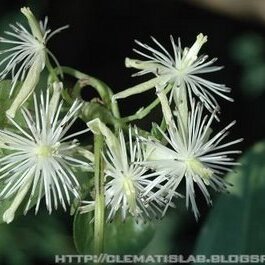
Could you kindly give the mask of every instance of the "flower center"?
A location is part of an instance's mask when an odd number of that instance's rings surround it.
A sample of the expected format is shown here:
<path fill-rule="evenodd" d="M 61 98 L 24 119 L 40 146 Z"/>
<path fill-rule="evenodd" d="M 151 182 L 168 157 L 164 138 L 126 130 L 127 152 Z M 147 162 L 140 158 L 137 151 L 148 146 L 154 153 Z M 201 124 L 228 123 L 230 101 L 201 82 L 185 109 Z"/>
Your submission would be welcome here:
<path fill-rule="evenodd" d="M 35 50 L 35 52 L 41 53 L 45 54 L 45 44 L 40 42 L 37 40 L 35 40 L 35 44 L 33 46 Z"/>
<path fill-rule="evenodd" d="M 36 153 L 38 157 L 44 157 L 44 158 L 52 156 L 53 152 L 53 148 L 51 146 L 47 145 L 41 145 L 36 148 Z"/>
<path fill-rule="evenodd" d="M 133 181 L 132 180 L 130 176 L 125 176 L 123 182 L 123 188 L 128 202 L 129 210 L 131 214 L 135 214 L 136 210 L 136 192 Z"/>
<path fill-rule="evenodd" d="M 195 173 L 200 176 L 204 180 L 205 184 L 209 184 L 209 181 L 208 181 L 210 178 L 214 173 L 210 168 L 206 167 L 199 160 L 195 158 L 190 158 L 192 159 L 187 159 L 185 162 L 188 168 Z"/>

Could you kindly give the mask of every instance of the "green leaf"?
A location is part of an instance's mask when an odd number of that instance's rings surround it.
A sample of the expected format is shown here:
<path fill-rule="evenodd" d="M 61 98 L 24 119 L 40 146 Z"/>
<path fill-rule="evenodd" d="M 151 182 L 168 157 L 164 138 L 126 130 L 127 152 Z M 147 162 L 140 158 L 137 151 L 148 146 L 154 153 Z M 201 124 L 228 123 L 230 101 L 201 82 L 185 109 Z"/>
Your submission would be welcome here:
<path fill-rule="evenodd" d="M 98 118 L 104 123 L 109 124 L 113 124 L 115 123 L 115 119 L 109 110 L 103 105 L 99 103 L 95 102 L 86 102 L 82 110 L 82 120 L 86 122 L 90 121 L 96 118 Z"/>
<path fill-rule="evenodd" d="M 265 141 L 256 145 L 249 151 L 245 154 L 241 160 L 242 166 L 237 169 L 237 171 L 228 175 L 227 180 L 234 185 L 231 189 L 231 194 L 222 194 L 215 203 L 214 207 L 210 213 L 197 241 L 195 254 L 202 254 L 206 255 L 217 254 L 264 254 L 265 238 L 265 228 L 264 230 L 265 219 Z"/>
<path fill-rule="evenodd" d="M 0 224 L 5 222 L 3 220 L 3 215 L 5 211 L 9 208 L 13 200 L 13 196 L 12 198 L 3 200 L 0 200 Z M 1 182 L 0 183 L 0 190 L 2 191 L 5 185 L 3 181 Z"/>
<path fill-rule="evenodd" d="M 173 211 L 169 212 L 168 212 L 166 216 L 161 220 L 154 220 L 155 229 L 155 233 L 153 238 L 152 240 L 144 250 L 142 254 L 149 255 L 163 254 L 164 255 L 169 254 L 172 250 L 173 245 L 174 247 L 174 251 L 176 251 L 177 246 L 173 243 L 175 243 L 174 240 L 175 232 L 179 229 L 181 228 L 179 212 Z"/>
<path fill-rule="evenodd" d="M 150 223 L 136 222 L 133 217 L 129 217 L 125 222 L 122 222 L 121 219 L 117 219 L 112 223 L 107 223 L 105 229 L 106 233 L 105 238 L 105 249 L 111 253 L 124 253 L 122 254 L 128 253 L 128 254 L 141 252 L 147 245 L 151 240 L 154 234 L 154 230 L 152 225 Z"/>
<path fill-rule="evenodd" d="M 68 253 L 75 254 L 74 249 L 68 229 L 67 224 L 70 220 L 68 220 L 66 214 L 53 212 L 50 216 L 46 210 L 42 211 L 40 211 L 36 216 L 30 213 L 23 218 L 19 218 L 10 224 L 0 224 L 0 256 L 1 264 L 16 265 L 43 264 L 53 264 L 55 254 L 67 254 Z"/>
<path fill-rule="evenodd" d="M 78 211 L 75 215 L 74 219 L 73 228 L 73 237 L 76 248 L 79 253 L 92 253 L 93 251 L 93 246 L 91 245 L 93 240 L 93 223 L 90 223 L 92 217 L 91 213 L 80 214 Z"/>
<path fill-rule="evenodd" d="M 8 110 L 12 103 L 22 84 L 18 83 L 15 88 L 15 90 L 11 97 L 9 95 L 12 84 L 11 85 L 11 80 L 2 80 L 4 81 L 0 81 L 0 129 L 7 128 L 5 127 L 10 127 L 14 128 L 14 126 L 10 124 L 6 116 L 6 111 Z M 25 127 L 25 122 L 22 113 L 18 111 L 15 118 L 14 119 L 20 126 Z M 27 107 L 29 103 L 29 100 L 23 106 Z"/>
<path fill-rule="evenodd" d="M 124 222 L 119 218 L 115 219 L 112 223 L 105 223 L 104 252 L 108 253 L 117 254 L 129 254 L 138 253 L 142 251 L 148 244 L 151 240 L 153 236 L 154 232 L 153 226 L 148 223 L 139 222 L 137 223 L 134 218 L 130 217 Z M 82 214 L 78 213 L 75 215 L 74 226 L 74 241 L 77 249 L 79 253 L 85 254 L 89 254 L 93 253 L 94 234 L 94 224 L 91 220 L 93 215 L 90 213 Z"/>
<path fill-rule="evenodd" d="M 265 90 L 265 63 L 260 63 L 244 71 L 244 74 L 242 75 L 241 84 L 243 91 L 246 96 L 257 97 L 261 95 Z"/>
<path fill-rule="evenodd" d="M 5 113 L 6 111 L 10 106 L 12 102 L 10 98 L 9 99 L 9 95 L 11 87 L 11 81 L 9 80 L 4 80 L 0 82 L 0 128 L 4 128 L 6 126 L 7 122 L 6 114 Z"/>
<path fill-rule="evenodd" d="M 235 61 L 236 61 L 242 65 L 249 68 L 263 60 L 265 51 L 264 46 L 264 39 L 261 35 L 254 33 L 248 33 L 250 34 L 245 34 L 238 37 L 233 41 L 231 47 L 230 46 L 231 55 Z"/>
<path fill-rule="evenodd" d="M 94 172 L 91 172 L 86 169 L 87 168 L 81 167 L 72 167 L 73 172 L 74 174 L 77 178 L 80 185 L 80 194 L 80 198 L 74 198 L 73 199 L 70 211 L 70 215 L 74 215 L 80 205 L 80 199 L 81 197 L 81 200 L 85 199 L 87 196 L 94 192 L 93 186 L 94 184 L 94 180 L 93 175 L 94 177 Z"/>

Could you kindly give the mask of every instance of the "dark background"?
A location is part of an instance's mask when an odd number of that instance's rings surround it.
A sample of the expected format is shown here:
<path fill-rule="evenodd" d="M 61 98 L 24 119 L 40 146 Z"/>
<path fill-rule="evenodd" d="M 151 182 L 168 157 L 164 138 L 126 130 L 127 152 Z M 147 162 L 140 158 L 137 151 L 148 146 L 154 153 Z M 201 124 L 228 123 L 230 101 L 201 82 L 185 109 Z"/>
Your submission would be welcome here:
<path fill-rule="evenodd" d="M 264 112 L 265 95 L 263 91 L 265 87 L 262 73 L 255 77 L 257 71 L 253 71 L 253 67 L 261 70 L 265 59 L 264 44 L 265 31 L 263 23 L 220 14 L 189 4 L 184 1 L 172 0 L 119 0 L 105 1 L 101 0 L 47 1 L 1 1 L 0 22 L 5 26 L 7 22 L 14 23 L 13 19 L 19 17 L 18 11 L 21 6 L 28 5 L 41 18 L 48 14 L 50 28 L 53 29 L 69 23 L 70 28 L 59 35 L 55 36 L 48 44 L 49 49 L 55 54 L 61 65 L 68 65 L 103 80 L 116 92 L 138 83 L 146 78 L 132 78 L 133 69 L 125 69 L 124 62 L 125 57 L 136 57 L 131 48 L 135 47 L 134 38 L 151 45 L 150 36 L 154 37 L 170 49 L 169 35 L 172 34 L 176 38 L 181 36 L 182 46 L 190 46 L 196 38 L 197 34 L 201 32 L 208 35 L 208 42 L 202 47 L 202 53 L 208 54 L 210 58 L 219 57 L 217 64 L 226 66 L 222 71 L 210 75 L 209 79 L 216 82 L 223 83 L 232 88 L 232 96 L 236 102 L 231 103 L 218 99 L 222 108 L 221 123 L 215 126 L 220 129 L 236 118 L 237 123 L 232 130 L 232 138 L 244 137 L 244 141 L 239 148 L 244 151 L 258 141 L 264 138 L 265 125 Z M 191 254 L 196 236 L 208 212 L 208 208 L 204 207 L 202 202 L 202 217 L 197 224 L 189 212 L 180 232 L 176 231 L 171 235 L 172 245 L 170 252 L 175 252 L 174 245 L 181 241 L 179 252 L 185 254 Z M 14 244 L 15 239 L 18 251 L 22 256 L 31 252 L 30 246 L 35 250 L 33 241 L 35 236 L 28 224 L 30 217 L 23 217 L 10 226 L 8 230 L 12 234 L 10 244 Z M 154 93 L 147 93 L 143 96 L 136 96 L 124 101 L 121 105 L 122 115 L 128 115 L 152 101 Z M 65 238 L 64 234 L 58 243 L 62 247 L 57 249 L 60 253 L 65 249 L 72 248 L 71 242 L 65 247 L 61 244 L 66 240 L 71 241 L 71 227 L 72 219 L 65 214 L 58 212 L 58 219 L 63 217 L 65 228 L 60 232 L 69 234 Z M 32 264 L 47 264 L 49 257 L 54 250 L 55 239 L 50 239 L 48 254 L 42 256 L 37 250 L 31 259 Z M 6 260 L 6 264 L 14 264 L 6 257 L 8 252 L 2 253 L 0 244 L 0 254 Z M 244 47 L 248 47 L 254 53 L 243 55 Z M 146 119 L 146 124 L 140 123 L 144 126 L 148 126 L 148 122 L 153 121 L 151 116 Z M 15 234 L 12 225 L 21 230 Z M 22 233 L 25 229 L 30 232 L 32 236 Z M 93 98 L 94 94 L 86 94 L 86 98 Z M 34 230 L 37 223 L 33 223 Z M 21 233 L 25 238 L 21 240 Z M 23 245 L 25 239 L 28 243 Z M 155 113 L 160 113 L 158 108 Z M 41 218 L 37 217 L 41 223 Z"/>
<path fill-rule="evenodd" d="M 126 69 L 124 65 L 124 57 L 136 57 L 132 50 L 136 46 L 133 40 L 137 39 L 145 43 L 151 44 L 150 36 L 154 36 L 158 40 L 166 47 L 170 48 L 169 34 L 171 34 L 176 38 L 181 37 L 183 47 L 192 45 L 198 33 L 202 32 L 208 36 L 208 41 L 203 47 L 201 52 L 209 55 L 210 58 L 218 57 L 217 64 L 225 66 L 222 71 L 212 74 L 209 79 L 216 82 L 223 83 L 232 88 L 232 93 L 235 103 L 230 103 L 219 99 L 222 110 L 222 124 L 226 124 L 235 118 L 239 122 L 233 130 L 234 136 L 241 136 L 245 138 L 243 148 L 247 147 L 263 137 L 265 122 L 262 103 L 265 95 L 260 93 L 258 97 L 250 97 L 242 92 L 241 82 L 243 73 L 243 66 L 233 56 L 234 45 L 242 35 L 264 37 L 264 26 L 260 23 L 242 19 L 234 19 L 225 15 L 215 13 L 184 2 L 186 1 L 170 0 L 165 1 L 153 0 L 130 1 L 126 0 L 102 1 L 98 0 L 56 1 L 49 1 L 9 1 L 1 8 L 0 15 L 5 18 L 11 13 L 16 13 L 22 5 L 29 5 L 36 14 L 43 19 L 46 14 L 49 18 L 49 25 L 52 30 L 68 23 L 71 27 L 53 38 L 48 44 L 49 49 L 55 54 L 61 65 L 69 65 L 104 81 L 116 92 L 136 84 L 146 78 L 131 78 L 132 69 Z M 152 94 L 131 98 L 125 108 L 121 106 L 123 115 L 131 114 L 139 108 L 152 100 Z M 246 57 L 246 61 L 250 59 Z"/>
<path fill-rule="evenodd" d="M 92 1 L 79 0 L 77 1 L 43 1 L 40 16 L 48 15 L 51 29 L 66 24 L 70 24 L 70 29 L 57 36 L 49 43 L 49 47 L 54 53 L 62 65 L 69 65 L 104 80 L 115 91 L 119 91 L 146 79 L 129 77 L 135 71 L 124 68 L 124 60 L 126 56 L 132 57 L 136 56 L 131 49 L 135 47 L 134 38 L 151 44 L 150 36 L 154 36 L 164 45 L 170 48 L 169 34 L 173 34 L 174 38 L 181 37 L 183 46 L 190 46 L 194 41 L 197 34 L 201 32 L 208 35 L 208 42 L 203 46 L 202 53 L 208 54 L 210 58 L 219 57 L 217 64 L 225 66 L 224 70 L 210 76 L 211 80 L 225 84 L 232 88 L 232 95 L 235 100 L 232 104 L 221 99 L 219 101 L 222 108 L 222 124 L 224 125 L 235 119 L 239 121 L 233 130 L 234 137 L 245 137 L 242 148 L 246 148 L 258 140 L 262 139 L 264 134 L 265 120 L 263 116 L 264 93 L 252 98 L 242 92 L 242 85 L 243 66 L 233 57 L 233 48 L 236 42 L 243 36 L 253 35 L 264 36 L 264 26 L 258 23 L 247 20 L 241 20 L 214 13 L 189 4 L 185 4 L 185 1 L 169 0 L 164 1 L 154 0 L 129 1 L 125 0 L 104 1 L 100 0 Z M 152 100 L 152 93 L 143 96 L 136 96 L 125 102 L 126 107 L 121 106 L 123 115 L 131 113 Z"/>

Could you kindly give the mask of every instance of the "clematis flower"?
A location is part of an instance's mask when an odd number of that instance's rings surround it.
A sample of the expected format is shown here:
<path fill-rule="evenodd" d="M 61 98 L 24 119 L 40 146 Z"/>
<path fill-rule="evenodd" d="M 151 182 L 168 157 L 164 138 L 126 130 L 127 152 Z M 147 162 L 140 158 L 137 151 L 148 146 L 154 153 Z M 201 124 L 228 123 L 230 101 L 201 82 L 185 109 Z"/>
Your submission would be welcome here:
<path fill-rule="evenodd" d="M 119 212 L 123 220 L 130 214 L 136 218 L 145 219 L 156 217 L 160 217 L 165 204 L 163 196 L 155 196 L 153 191 L 145 192 L 146 187 L 152 183 L 150 179 L 148 169 L 139 164 L 145 159 L 143 150 L 144 150 L 139 141 L 133 141 L 132 130 L 130 127 L 129 131 L 128 142 L 126 145 L 126 139 L 122 130 L 119 133 L 118 139 L 98 118 L 88 123 L 88 127 L 95 133 L 102 133 L 106 139 L 107 150 L 103 154 L 105 162 L 105 205 L 108 210 L 107 217 L 107 221 L 111 221 Z M 81 206 L 81 212 L 91 211 L 95 204 L 88 201 L 86 206 Z M 152 196 L 152 201 L 148 200 L 148 196 Z M 154 188 L 159 188 L 159 184 L 158 186 Z"/>
<path fill-rule="evenodd" d="M 223 141 L 228 134 L 228 131 L 236 122 L 231 123 L 215 135 L 210 137 L 211 129 L 211 125 L 215 115 L 214 111 L 210 117 L 203 115 L 203 107 L 199 104 L 193 103 L 188 118 L 188 130 L 179 122 L 177 127 L 174 121 L 173 115 L 169 113 L 169 106 L 163 106 L 164 112 L 167 112 L 166 120 L 168 125 L 166 134 L 158 127 L 166 142 L 166 146 L 156 139 L 149 139 L 141 137 L 141 139 L 148 151 L 147 160 L 140 164 L 153 170 L 153 180 L 146 189 L 144 195 L 149 193 L 156 186 L 162 186 L 148 198 L 152 201 L 152 196 L 159 196 L 165 193 L 165 198 L 170 204 L 174 198 L 174 194 L 183 180 L 186 184 L 186 207 L 188 208 L 190 203 L 196 219 L 199 217 L 199 211 L 196 202 L 195 185 L 197 185 L 204 196 L 209 205 L 211 200 L 208 188 L 212 188 L 216 191 L 223 191 L 227 190 L 228 184 L 221 176 L 225 173 L 231 170 L 231 166 L 238 165 L 230 155 L 241 153 L 239 150 L 229 150 L 227 148 L 240 142 L 242 139 L 227 142 Z M 164 214 L 170 205 L 168 204 L 164 210 Z M 162 101 L 162 104 L 167 103 Z"/>
<path fill-rule="evenodd" d="M 216 95 L 230 101 L 234 101 L 227 94 L 231 89 L 222 84 L 215 83 L 203 78 L 201 75 L 217 71 L 223 67 L 213 66 L 213 64 L 216 60 L 216 58 L 209 60 L 207 55 L 198 55 L 201 48 L 207 40 L 207 37 L 200 33 L 191 48 L 181 48 L 180 38 L 177 45 L 171 35 L 171 43 L 174 54 L 170 54 L 153 36 L 152 39 L 156 47 L 152 47 L 137 41 L 136 42 L 143 50 L 143 51 L 135 49 L 133 50 L 147 60 L 139 60 L 126 58 L 125 62 L 126 66 L 141 70 L 133 76 L 139 76 L 152 73 L 156 77 L 148 81 L 118 93 L 114 95 L 113 99 L 125 98 L 131 95 L 141 93 L 150 89 L 155 88 L 163 89 L 170 84 L 171 88 L 171 94 L 170 99 L 174 98 L 177 107 L 189 96 L 190 101 L 195 94 L 198 97 L 207 109 L 211 112 L 217 108 L 218 104 L 215 98 Z"/>
<path fill-rule="evenodd" d="M 82 105 L 79 101 L 75 101 L 65 116 L 60 118 L 63 103 L 60 100 L 60 93 L 63 86 L 59 83 L 53 83 L 54 92 L 51 98 L 48 89 L 46 95 L 40 94 L 40 103 L 34 94 L 34 102 L 35 112 L 33 116 L 28 109 L 23 108 L 21 109 L 27 128 L 23 128 L 14 120 L 9 118 L 10 122 L 15 126 L 18 131 L 17 133 L 9 130 L 0 130 L 0 148 L 8 153 L 0 159 L 0 180 L 5 185 L 0 192 L 0 199 L 4 200 L 7 199 L 13 200 L 10 206 L 4 213 L 3 220 L 8 223 L 12 221 L 19 206 L 23 200 L 27 200 L 24 210 L 25 215 L 34 202 L 36 202 L 35 213 L 39 212 L 38 211 L 41 199 L 44 195 L 47 209 L 51 214 L 53 206 L 56 210 L 59 203 L 66 211 L 66 203 L 70 204 L 71 195 L 79 199 L 79 184 L 76 177 L 73 172 L 72 167 L 81 166 L 89 167 L 89 164 L 79 158 L 75 158 L 75 154 L 80 147 L 77 140 L 65 141 L 86 132 L 90 129 L 86 129 L 66 136 L 67 132 L 77 118 L 77 115 Z"/>
<path fill-rule="evenodd" d="M 10 95 L 12 94 L 16 85 L 20 81 L 23 83 L 9 110 L 6 111 L 7 115 L 13 118 L 18 108 L 22 106 L 23 104 L 33 92 L 39 80 L 40 74 L 45 66 L 47 54 L 54 60 L 56 65 L 59 66 L 58 62 L 54 55 L 47 49 L 46 45 L 50 38 L 69 26 L 61 27 L 54 31 L 47 28 L 47 17 L 43 23 L 37 21 L 29 8 L 24 7 L 20 10 L 26 17 L 30 26 L 31 32 L 19 23 L 15 25 L 10 25 L 12 31 L 6 31 L 5 34 L 10 37 L 0 37 L 0 43 L 10 44 L 12 47 L 0 51 L 0 54 L 5 56 L 0 62 L 0 66 L 5 67 L 0 73 L 0 80 L 5 79 L 10 72 L 12 79 L 12 86 L 10 91 Z"/>

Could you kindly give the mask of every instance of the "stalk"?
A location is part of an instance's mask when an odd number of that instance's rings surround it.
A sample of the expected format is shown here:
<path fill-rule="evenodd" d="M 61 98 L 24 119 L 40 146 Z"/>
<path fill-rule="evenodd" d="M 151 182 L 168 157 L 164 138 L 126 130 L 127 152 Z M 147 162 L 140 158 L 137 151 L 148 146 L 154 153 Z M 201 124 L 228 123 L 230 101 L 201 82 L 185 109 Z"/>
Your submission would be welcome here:
<path fill-rule="evenodd" d="M 95 214 L 94 219 L 95 217 L 94 228 L 94 251 L 95 255 L 100 255 L 98 254 L 103 253 L 104 245 L 104 227 L 105 213 L 104 186 L 104 178 L 103 161 L 101 153 L 101 151 L 103 147 L 103 136 L 100 134 L 94 136 L 94 144 L 95 166 L 95 194 L 96 192 L 95 199 Z"/>

